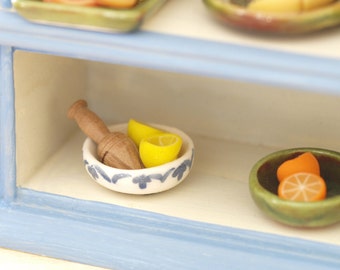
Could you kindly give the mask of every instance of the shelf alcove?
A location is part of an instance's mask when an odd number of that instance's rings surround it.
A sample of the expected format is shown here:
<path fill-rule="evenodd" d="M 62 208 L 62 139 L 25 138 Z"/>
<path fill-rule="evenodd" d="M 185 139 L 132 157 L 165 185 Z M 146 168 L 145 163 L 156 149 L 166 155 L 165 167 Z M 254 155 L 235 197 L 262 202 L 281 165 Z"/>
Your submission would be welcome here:
<path fill-rule="evenodd" d="M 290 37 L 268 36 L 236 31 L 216 23 L 209 15 L 201 1 L 191 0 L 171 0 L 137 32 L 119 35 L 36 24 L 25 20 L 15 13 L 9 0 L 2 0 L 0 11 L 0 246 L 17 250 L 114 269 L 257 269 L 339 269 L 340 261 L 339 224 L 324 228 L 311 230 L 291 228 L 271 221 L 260 212 L 251 201 L 247 184 L 249 171 L 254 162 L 266 154 L 279 149 L 300 146 L 313 146 L 340 150 L 338 142 L 340 127 L 338 108 L 339 100 L 339 30 L 335 28 L 309 35 Z M 167 192 L 146 196 L 132 196 L 109 191 L 95 184 L 86 174 L 81 161 L 81 147 L 84 137 L 73 122 L 66 118 L 66 109 L 77 98 L 86 98 L 92 108 L 108 123 L 124 122 L 133 117 L 144 121 L 167 124 L 181 128 L 193 137 L 198 152 L 192 173 L 182 184 Z"/>
<path fill-rule="evenodd" d="M 230 227 L 299 238 L 332 244 L 340 245 L 338 235 L 340 227 L 335 226 L 314 230 L 304 230 L 281 225 L 268 219 L 254 206 L 248 191 L 248 175 L 252 165 L 261 157 L 278 149 L 302 146 L 314 146 L 340 150 L 337 144 L 340 132 L 340 117 L 337 113 L 340 97 L 291 90 L 224 80 L 87 61 L 55 56 L 16 51 L 14 57 L 14 77 L 16 96 L 17 185 L 22 188 L 65 196 L 88 201 L 94 201 L 136 209 L 189 220 Z M 86 173 L 81 160 L 81 147 L 85 137 L 78 129 L 74 122 L 66 118 L 66 111 L 73 101 L 80 98 L 88 100 L 90 107 L 108 123 L 121 123 L 133 118 L 154 123 L 163 123 L 181 128 L 194 138 L 197 155 L 192 173 L 180 186 L 166 192 L 145 196 L 128 195 L 107 190 L 93 182 Z"/>

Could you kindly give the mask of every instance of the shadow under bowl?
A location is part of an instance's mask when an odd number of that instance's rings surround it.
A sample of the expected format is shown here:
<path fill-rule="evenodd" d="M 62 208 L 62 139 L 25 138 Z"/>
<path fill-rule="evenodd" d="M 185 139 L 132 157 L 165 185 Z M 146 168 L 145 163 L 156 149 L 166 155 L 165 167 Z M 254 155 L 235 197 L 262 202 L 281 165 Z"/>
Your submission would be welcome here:
<path fill-rule="evenodd" d="M 194 146 L 193 142 L 189 136 L 181 130 L 171 127 L 160 125 L 152 125 L 162 130 L 179 135 L 182 139 L 183 143 L 178 158 L 175 160 L 159 166 L 135 170 L 119 169 L 108 166 L 99 161 L 97 155 L 97 145 L 89 138 L 86 139 L 83 145 L 83 159 L 85 168 L 87 172 L 93 180 L 102 186 L 111 190 L 123 193 L 144 195 L 145 194 L 159 193 L 172 188 L 181 183 L 188 175 L 192 167 L 194 160 Z M 127 133 L 127 124 L 117 124 L 119 125 L 114 125 L 109 128 L 112 131 Z"/>
<path fill-rule="evenodd" d="M 249 187 L 252 198 L 257 206 L 268 216 L 277 221 L 289 225 L 299 227 L 320 227 L 330 225 L 340 221 L 340 153 L 334 151 L 316 148 L 294 148 L 275 152 L 263 158 L 256 163 L 251 170 L 249 180 Z M 324 200 L 315 202 L 300 202 L 285 200 L 278 197 L 277 192 L 279 183 L 276 174 L 277 168 L 285 161 L 296 157 L 304 152 L 311 152 L 318 159 L 320 166 L 320 174 L 326 182 L 327 190 L 327 195 Z"/>

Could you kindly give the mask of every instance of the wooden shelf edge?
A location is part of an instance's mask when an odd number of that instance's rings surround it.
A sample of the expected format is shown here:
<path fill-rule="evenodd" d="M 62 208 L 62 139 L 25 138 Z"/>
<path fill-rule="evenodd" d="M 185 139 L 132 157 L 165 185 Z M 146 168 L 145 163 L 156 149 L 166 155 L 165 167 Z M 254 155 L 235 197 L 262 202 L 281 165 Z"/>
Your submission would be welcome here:
<path fill-rule="evenodd" d="M 82 59 L 143 67 L 197 75 L 246 81 L 254 83 L 269 84 L 313 91 L 339 94 L 340 75 L 336 59 L 309 56 L 252 47 L 165 34 L 153 32 L 141 31 L 132 34 L 122 35 L 116 35 L 61 28 L 28 23 L 15 13 L 0 11 L 0 30 L 3 34 L 0 38 L 0 43 L 22 50 L 37 51 L 44 53 Z"/>

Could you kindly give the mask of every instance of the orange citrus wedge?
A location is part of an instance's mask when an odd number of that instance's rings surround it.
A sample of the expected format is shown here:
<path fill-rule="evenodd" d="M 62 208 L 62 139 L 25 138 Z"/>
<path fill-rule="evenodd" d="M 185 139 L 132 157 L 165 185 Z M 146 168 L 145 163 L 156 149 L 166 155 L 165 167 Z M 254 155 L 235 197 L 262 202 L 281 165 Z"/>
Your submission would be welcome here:
<path fill-rule="evenodd" d="M 277 177 L 280 182 L 284 179 L 293 174 L 300 172 L 312 173 L 316 175 L 320 175 L 320 168 L 319 163 L 315 156 L 311 153 L 310 152 L 306 152 L 293 159 L 288 160 L 284 162 L 278 167 L 277 172 Z"/>
<path fill-rule="evenodd" d="M 297 173 L 289 176 L 280 182 L 278 189 L 278 196 L 283 199 L 295 201 L 310 202 L 322 200 L 326 197 L 326 184 L 323 178 L 317 175 L 311 173 L 307 173 L 301 172 L 303 173 Z"/>
<path fill-rule="evenodd" d="M 157 166 L 170 162 L 176 159 L 180 151 L 182 145 L 182 141 L 181 137 L 175 134 L 167 133 L 156 135 L 142 139 L 140 143 L 139 149 L 140 157 L 143 163 L 146 168 Z"/>

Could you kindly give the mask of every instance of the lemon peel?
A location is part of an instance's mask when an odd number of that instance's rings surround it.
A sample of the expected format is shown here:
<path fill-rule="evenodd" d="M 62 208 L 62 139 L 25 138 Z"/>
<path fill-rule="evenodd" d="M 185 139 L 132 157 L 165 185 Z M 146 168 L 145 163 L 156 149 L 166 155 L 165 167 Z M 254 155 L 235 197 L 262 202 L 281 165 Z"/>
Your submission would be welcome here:
<path fill-rule="evenodd" d="M 182 145 L 182 138 L 176 134 L 168 133 L 163 133 L 155 135 L 142 139 L 140 143 L 139 148 L 140 157 L 143 163 L 146 168 L 158 166 L 172 161 L 176 159 L 181 149 Z"/>
<path fill-rule="evenodd" d="M 149 137 L 153 135 L 165 133 L 165 132 L 161 130 L 144 123 L 137 121 L 134 119 L 130 119 L 128 123 L 128 125 L 127 132 L 129 137 L 134 141 L 137 146 L 139 146 L 140 142 L 143 138 Z"/>

